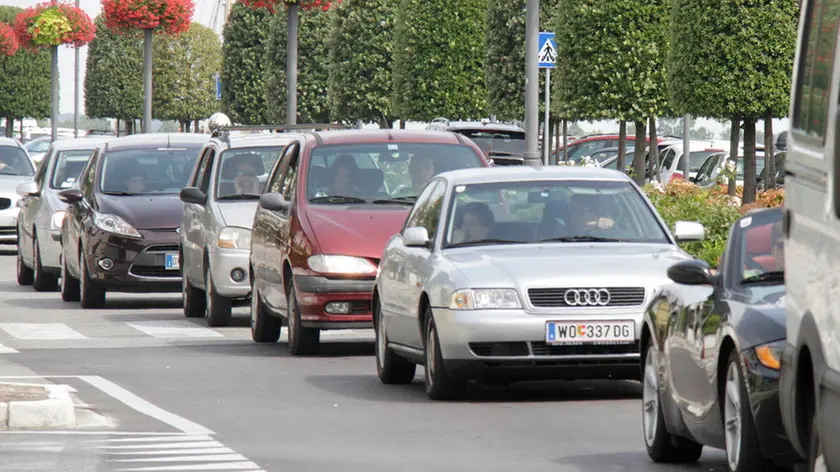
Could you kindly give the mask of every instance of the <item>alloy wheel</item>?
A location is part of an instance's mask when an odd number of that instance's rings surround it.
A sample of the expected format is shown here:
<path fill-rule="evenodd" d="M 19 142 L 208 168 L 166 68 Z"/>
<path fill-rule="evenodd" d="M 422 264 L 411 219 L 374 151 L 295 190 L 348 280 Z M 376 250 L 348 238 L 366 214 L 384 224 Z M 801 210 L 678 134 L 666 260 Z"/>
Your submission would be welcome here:
<path fill-rule="evenodd" d="M 436 349 L 436 344 L 435 340 L 436 336 L 434 323 L 428 329 L 426 344 L 426 361 L 427 379 L 429 386 L 433 386 L 436 366 L 435 367 Z"/>
<path fill-rule="evenodd" d="M 377 339 L 376 348 L 376 359 L 378 366 L 379 364 L 380 369 L 384 369 L 384 357 L 387 346 L 387 343 L 384 329 L 384 322 L 383 317 L 380 310 L 377 319 L 377 326 L 376 335 Z"/>
<path fill-rule="evenodd" d="M 292 286 L 289 290 L 288 297 L 288 310 L 287 318 L 288 326 L 288 341 L 289 345 L 293 345 L 296 338 L 296 322 L 297 322 L 295 314 L 296 302 L 294 299 L 294 287 Z"/>
<path fill-rule="evenodd" d="M 212 291 L 213 291 L 211 274 L 208 268 L 205 275 L 205 318 L 209 319 L 210 315 L 212 312 Z"/>
<path fill-rule="evenodd" d="M 39 245 L 36 234 L 33 239 L 34 239 L 33 244 L 33 255 L 32 255 L 34 279 L 39 281 L 41 269 L 40 258 L 40 252 Z"/>
<path fill-rule="evenodd" d="M 259 307 L 259 296 L 255 282 L 252 283 L 251 298 L 251 304 L 250 323 L 252 331 L 255 330 L 257 322 L 257 311 Z"/>
<path fill-rule="evenodd" d="M 654 355 L 654 350 L 650 349 L 646 357 L 643 384 L 643 427 L 646 444 L 649 446 L 653 444 L 657 433 L 659 406 L 658 377 Z"/>
<path fill-rule="evenodd" d="M 737 470 L 740 461 L 742 426 L 741 406 L 740 383 L 740 378 L 736 363 L 732 362 L 727 370 L 725 387 L 724 418 L 724 428 L 727 460 L 731 470 Z"/>

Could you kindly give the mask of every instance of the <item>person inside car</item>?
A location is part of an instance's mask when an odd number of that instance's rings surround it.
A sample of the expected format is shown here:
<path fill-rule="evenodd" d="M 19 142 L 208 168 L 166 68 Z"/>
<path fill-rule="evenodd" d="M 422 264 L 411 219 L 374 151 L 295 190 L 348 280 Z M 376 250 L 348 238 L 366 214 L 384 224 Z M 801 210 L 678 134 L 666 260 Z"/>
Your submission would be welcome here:
<path fill-rule="evenodd" d="M 351 155 L 347 154 L 342 154 L 337 157 L 330 168 L 332 175 L 332 183 L 329 196 L 353 196 L 357 193 L 356 190 L 355 180 L 358 169 L 355 158 Z"/>
<path fill-rule="evenodd" d="M 419 195 L 428 182 L 435 176 L 435 165 L 434 160 L 430 154 L 413 154 L 409 164 L 409 172 L 412 182 L 412 189 L 415 195 Z"/>
<path fill-rule="evenodd" d="M 256 172 L 248 170 L 238 173 L 234 181 L 235 193 L 243 195 L 251 194 L 251 195 L 260 193 L 258 186 L 258 182 Z"/>
<path fill-rule="evenodd" d="M 458 217 L 456 217 L 456 228 L 453 233 L 452 244 L 465 243 L 482 240 L 488 238 L 489 231 L 493 227 L 495 220 L 493 212 L 487 204 L 480 202 L 470 202 L 463 206 Z"/>
<path fill-rule="evenodd" d="M 568 204 L 562 205 L 562 210 L 552 215 L 554 220 L 551 231 L 553 235 L 543 239 L 550 239 L 595 236 L 616 238 L 612 230 L 616 229 L 615 222 L 612 218 L 605 216 L 605 210 L 602 206 L 601 197 L 597 195 L 586 195 L 576 194 L 569 199 Z"/>
<path fill-rule="evenodd" d="M 128 179 L 124 182 L 128 193 L 141 193 L 145 190 L 146 186 L 145 177 L 141 174 L 129 174 Z"/>

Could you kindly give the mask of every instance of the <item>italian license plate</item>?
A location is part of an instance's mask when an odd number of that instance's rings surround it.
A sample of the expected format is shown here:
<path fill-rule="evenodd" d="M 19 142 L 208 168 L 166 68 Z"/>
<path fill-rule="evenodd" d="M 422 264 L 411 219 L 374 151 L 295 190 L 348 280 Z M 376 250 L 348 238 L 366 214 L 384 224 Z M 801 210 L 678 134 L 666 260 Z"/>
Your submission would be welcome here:
<path fill-rule="evenodd" d="M 180 266 L 179 253 L 167 253 L 165 256 L 165 270 L 179 270 Z"/>
<path fill-rule="evenodd" d="M 621 320 L 619 321 L 550 321 L 546 323 L 546 343 L 551 344 L 569 345 L 574 344 L 627 344 L 635 342 L 636 336 L 635 330 L 636 324 L 631 320 Z"/>

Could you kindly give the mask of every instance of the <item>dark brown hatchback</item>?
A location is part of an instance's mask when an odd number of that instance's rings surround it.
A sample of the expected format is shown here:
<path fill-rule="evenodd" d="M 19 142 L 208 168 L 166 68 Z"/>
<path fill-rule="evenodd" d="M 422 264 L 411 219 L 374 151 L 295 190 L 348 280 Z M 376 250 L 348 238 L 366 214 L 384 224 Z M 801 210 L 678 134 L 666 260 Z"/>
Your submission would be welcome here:
<path fill-rule="evenodd" d="M 146 134 L 114 139 L 99 146 L 81 174 L 78 186 L 61 192 L 59 197 L 69 205 L 62 227 L 61 294 L 64 301 L 80 301 L 84 308 L 104 307 L 106 292 L 179 292 L 181 288 L 178 233 L 183 209 L 178 193 L 186 184 L 201 148 L 210 136 L 183 134 Z"/>

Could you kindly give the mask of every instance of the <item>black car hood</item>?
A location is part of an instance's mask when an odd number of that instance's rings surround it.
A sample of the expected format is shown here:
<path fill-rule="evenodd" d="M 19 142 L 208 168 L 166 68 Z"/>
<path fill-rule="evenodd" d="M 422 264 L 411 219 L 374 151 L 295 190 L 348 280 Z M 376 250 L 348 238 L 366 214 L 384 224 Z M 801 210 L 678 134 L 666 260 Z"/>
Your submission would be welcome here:
<path fill-rule="evenodd" d="M 136 229 L 173 229 L 180 226 L 183 213 L 183 205 L 178 195 L 154 195 L 120 196 L 98 194 L 97 201 L 100 213 L 114 214 L 120 217 Z"/>
<path fill-rule="evenodd" d="M 770 297 L 756 303 L 743 305 L 743 313 L 739 320 L 737 329 L 742 349 L 753 347 L 775 341 L 786 339 L 786 312 L 784 304 L 784 290 Z"/>

